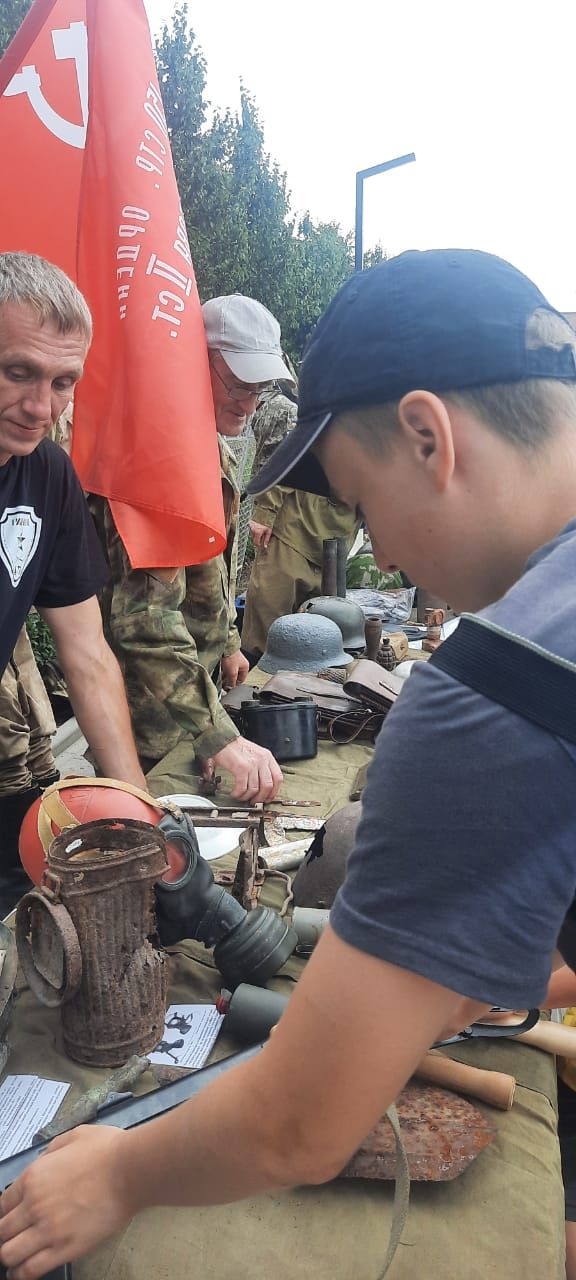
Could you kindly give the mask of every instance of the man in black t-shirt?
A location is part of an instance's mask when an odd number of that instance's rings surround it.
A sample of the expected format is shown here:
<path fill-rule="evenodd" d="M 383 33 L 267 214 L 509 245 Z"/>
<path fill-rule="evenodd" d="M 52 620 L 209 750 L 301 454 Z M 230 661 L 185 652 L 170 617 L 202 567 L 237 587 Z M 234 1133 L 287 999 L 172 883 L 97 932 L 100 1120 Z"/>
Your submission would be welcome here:
<path fill-rule="evenodd" d="M 116 661 L 104 638 L 96 595 L 108 574 L 80 485 L 67 455 L 47 437 L 65 407 L 82 372 L 91 337 L 91 317 L 85 300 L 63 271 L 37 256 L 21 253 L 0 253 L 0 676 L 5 669 L 31 605 L 36 605 L 52 632 L 74 710 L 103 774 L 146 787 L 133 740 L 122 677 Z M 23 815 L 38 792 L 34 787 L 0 798 L 0 918 L 15 902 L 24 883 L 16 845 Z"/>

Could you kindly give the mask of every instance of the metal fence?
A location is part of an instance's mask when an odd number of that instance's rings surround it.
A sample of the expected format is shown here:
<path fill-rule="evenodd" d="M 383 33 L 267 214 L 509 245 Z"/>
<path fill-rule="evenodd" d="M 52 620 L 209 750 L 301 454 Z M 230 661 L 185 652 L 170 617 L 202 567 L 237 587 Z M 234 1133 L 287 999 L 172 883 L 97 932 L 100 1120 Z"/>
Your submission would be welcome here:
<path fill-rule="evenodd" d="M 239 437 L 226 437 L 226 443 L 236 458 L 237 468 L 237 480 L 240 491 L 243 492 L 251 477 L 256 448 L 255 438 L 249 424 Z M 238 564 L 237 571 L 239 580 L 244 564 L 249 533 L 249 522 L 253 506 L 253 499 L 248 497 L 241 502 L 240 507 L 238 525 Z"/>

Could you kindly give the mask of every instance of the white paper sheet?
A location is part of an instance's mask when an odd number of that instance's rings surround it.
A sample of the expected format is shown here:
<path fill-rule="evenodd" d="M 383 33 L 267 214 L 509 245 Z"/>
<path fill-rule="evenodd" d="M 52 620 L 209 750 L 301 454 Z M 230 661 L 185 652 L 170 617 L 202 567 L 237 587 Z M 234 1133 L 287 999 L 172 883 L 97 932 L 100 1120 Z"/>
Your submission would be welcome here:
<path fill-rule="evenodd" d="M 178 1004 L 169 1006 L 166 1016 L 164 1035 L 160 1046 L 147 1056 L 153 1064 L 199 1068 L 203 1066 L 209 1055 L 219 1032 L 223 1017 L 216 1009 L 214 1005 L 196 1005 Z"/>
<path fill-rule="evenodd" d="M 33 1138 L 37 1131 L 54 1118 L 70 1086 L 67 1083 L 43 1079 L 32 1075 L 8 1075 L 0 1086 L 0 1159 L 4 1159 L 31 1146 Z"/>

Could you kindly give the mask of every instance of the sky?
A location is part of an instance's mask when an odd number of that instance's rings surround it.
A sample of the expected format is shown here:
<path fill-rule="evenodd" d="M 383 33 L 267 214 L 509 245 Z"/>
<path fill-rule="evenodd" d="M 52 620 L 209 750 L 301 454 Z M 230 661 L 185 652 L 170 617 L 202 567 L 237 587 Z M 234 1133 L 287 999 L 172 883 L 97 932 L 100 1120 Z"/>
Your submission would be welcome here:
<path fill-rule="evenodd" d="M 267 149 L 286 173 L 294 211 L 309 210 L 315 220 L 338 222 L 345 232 L 354 228 L 355 172 L 411 151 L 417 162 L 366 180 L 364 194 L 364 246 L 380 243 L 389 256 L 409 248 L 470 247 L 499 253 L 533 278 L 556 308 L 576 312 L 576 256 L 574 249 L 576 194 L 576 0 L 377 0 L 289 0 L 189 0 L 190 21 L 207 61 L 209 98 L 216 107 L 238 107 L 240 76 L 255 98 L 263 124 Z M 173 12 L 173 0 L 144 0 L 154 33 Z"/>

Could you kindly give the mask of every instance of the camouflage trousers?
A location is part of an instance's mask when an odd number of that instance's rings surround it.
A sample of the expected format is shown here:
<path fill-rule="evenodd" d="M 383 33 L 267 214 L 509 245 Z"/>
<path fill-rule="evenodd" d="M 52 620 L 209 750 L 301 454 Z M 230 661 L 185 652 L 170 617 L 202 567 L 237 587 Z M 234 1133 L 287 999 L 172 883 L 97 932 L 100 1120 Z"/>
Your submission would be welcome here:
<path fill-rule="evenodd" d="M 311 596 L 321 594 L 322 569 L 304 557 L 301 553 L 279 539 L 272 534 L 268 547 L 258 551 L 252 570 L 247 592 L 242 633 L 242 647 L 247 653 L 262 654 L 265 649 L 268 630 L 274 620 L 280 616 L 294 612 Z"/>
<path fill-rule="evenodd" d="M 24 627 L 18 639 L 13 655 L 0 682 L 0 797 L 27 790 L 36 782 L 41 782 L 55 772 L 56 767 L 51 747 L 51 737 L 57 730 L 48 696 L 35 660 L 27 633 Z"/>

